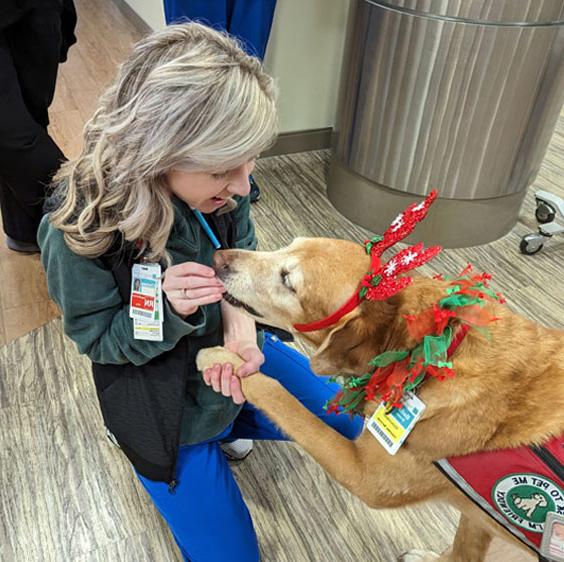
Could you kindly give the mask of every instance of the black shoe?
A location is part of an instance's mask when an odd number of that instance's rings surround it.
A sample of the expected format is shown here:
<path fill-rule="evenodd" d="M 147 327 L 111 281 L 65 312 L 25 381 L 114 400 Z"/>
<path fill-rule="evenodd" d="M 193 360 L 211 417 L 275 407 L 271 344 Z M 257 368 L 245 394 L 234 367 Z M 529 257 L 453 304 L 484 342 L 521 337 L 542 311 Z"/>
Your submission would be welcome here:
<path fill-rule="evenodd" d="M 252 204 L 260 199 L 260 189 L 253 176 L 251 175 L 249 176 L 250 190 L 250 200 Z"/>
<path fill-rule="evenodd" d="M 17 252 L 24 253 L 40 253 L 40 248 L 36 243 L 30 242 L 25 242 L 16 240 L 6 235 L 6 244 L 9 249 Z"/>

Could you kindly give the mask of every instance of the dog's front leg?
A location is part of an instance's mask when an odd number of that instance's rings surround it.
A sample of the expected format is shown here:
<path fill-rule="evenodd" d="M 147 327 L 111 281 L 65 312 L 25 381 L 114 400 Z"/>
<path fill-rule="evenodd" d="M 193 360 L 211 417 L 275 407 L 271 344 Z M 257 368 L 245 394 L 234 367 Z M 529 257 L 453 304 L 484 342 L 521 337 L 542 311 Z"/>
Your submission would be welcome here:
<path fill-rule="evenodd" d="M 325 470 L 332 477 L 370 506 L 376 508 L 401 506 L 428 498 L 444 486 L 445 481 L 429 462 L 425 463 L 405 450 L 394 456 L 389 455 L 367 430 L 355 441 L 348 440 L 312 413 L 304 406 L 276 380 L 259 373 L 243 379 L 243 391 L 248 400 L 260 409 L 294 441 L 304 448 Z"/>
<path fill-rule="evenodd" d="M 323 422 L 308 410 L 276 380 L 259 373 L 241 379 L 243 392 L 247 400 L 263 411 L 288 437 L 302 446 L 330 475 L 355 494 L 360 490 L 364 466 L 356 443 L 345 438 Z M 197 368 L 202 371 L 216 364 L 231 363 L 235 370 L 244 362 L 239 356 L 221 347 L 202 349 L 197 356 Z"/>
<path fill-rule="evenodd" d="M 305 449 L 323 468 L 330 475 L 350 491 L 372 507 L 394 507 L 422 500 L 437 492 L 437 488 L 444 481 L 430 463 L 423 463 L 405 451 L 393 456 L 389 455 L 369 433 L 365 432 L 355 441 L 350 441 L 322 421 L 304 406 L 276 380 L 258 373 L 242 379 L 243 392 L 248 401 L 260 409 L 292 439 Z M 203 349 L 198 355 L 197 364 L 201 371 L 218 363 L 232 363 L 236 369 L 243 361 L 238 356 L 222 347 Z"/>
<path fill-rule="evenodd" d="M 264 412 L 291 439 L 301 446 L 334 478 L 353 493 L 359 495 L 364 471 L 364 463 L 356 442 L 347 439 L 322 421 L 305 407 L 276 380 L 259 373 L 250 377 L 243 379 L 243 392 L 249 401 Z"/>

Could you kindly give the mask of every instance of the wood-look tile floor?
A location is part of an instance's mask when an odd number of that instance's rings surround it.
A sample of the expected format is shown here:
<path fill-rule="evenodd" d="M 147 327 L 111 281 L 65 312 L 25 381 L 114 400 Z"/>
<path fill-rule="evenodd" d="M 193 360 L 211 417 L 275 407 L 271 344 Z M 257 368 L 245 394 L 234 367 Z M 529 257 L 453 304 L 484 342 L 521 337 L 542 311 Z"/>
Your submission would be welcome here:
<path fill-rule="evenodd" d="M 0 344 L 5 344 L 0 350 L 0 562 L 79 561 L 135 561 L 160 562 L 180 560 L 169 533 L 133 477 L 126 461 L 105 439 L 87 362 L 64 336 L 55 306 L 49 301 L 37 256 L 21 256 L 7 250 L 0 244 Z M 398 510 L 370 510 L 331 481 L 303 452 L 291 444 L 259 443 L 250 459 L 234 470 L 254 518 L 264 562 L 316 562 L 324 560 L 386 562 L 409 548 L 444 549 L 453 537 L 457 514 L 443 507 L 430 505 Z M 543 323 L 564 328 L 564 236 L 551 242 L 535 257 L 524 257 L 517 252 L 520 236 L 535 229 L 533 190 L 545 189 L 564 196 L 564 118 L 562 114 L 537 180 L 528 192 L 519 223 L 505 238 L 485 246 L 445 252 L 424 270 L 454 273 L 471 260 L 477 268 L 496 273 L 496 286 L 506 294 L 509 306 Z M 92 113 L 97 98 L 140 33 L 128 22 L 109 0 L 77 0 L 79 43 L 71 49 L 69 61 L 62 66 L 51 114 L 51 132 L 69 158 L 79 153 L 82 126 Z M 271 250 L 289 242 L 294 236 L 326 236 L 362 240 L 370 234 L 337 214 L 326 198 L 325 185 L 329 153 L 323 151 L 263 159 L 255 173 L 263 188 L 261 201 L 252 208 L 262 248 Z M 488 560 L 512 562 L 534 558 L 497 541 L 490 551 Z"/>

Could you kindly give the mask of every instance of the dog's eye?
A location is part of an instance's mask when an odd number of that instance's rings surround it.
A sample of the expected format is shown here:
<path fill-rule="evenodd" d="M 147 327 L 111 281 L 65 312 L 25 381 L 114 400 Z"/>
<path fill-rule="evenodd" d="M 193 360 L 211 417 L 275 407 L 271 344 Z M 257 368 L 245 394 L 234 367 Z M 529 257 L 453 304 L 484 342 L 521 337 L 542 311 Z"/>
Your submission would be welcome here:
<path fill-rule="evenodd" d="M 289 272 L 287 270 L 283 269 L 280 273 L 282 283 L 285 287 L 294 292 L 295 292 L 295 290 L 292 286 L 290 282 L 289 276 Z"/>

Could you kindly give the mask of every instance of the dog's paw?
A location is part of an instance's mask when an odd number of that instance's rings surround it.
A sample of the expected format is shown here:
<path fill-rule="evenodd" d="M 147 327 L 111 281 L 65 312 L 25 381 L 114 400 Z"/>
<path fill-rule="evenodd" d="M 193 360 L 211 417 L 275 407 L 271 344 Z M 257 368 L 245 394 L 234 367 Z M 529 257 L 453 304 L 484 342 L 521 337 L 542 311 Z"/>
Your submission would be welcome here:
<path fill-rule="evenodd" d="M 199 371 L 202 372 L 206 369 L 211 367 L 216 364 L 231 363 L 235 370 L 245 362 L 240 356 L 220 346 L 205 348 L 199 351 L 196 358 L 196 364 Z"/>
<path fill-rule="evenodd" d="M 431 551 L 415 550 L 410 551 L 405 553 L 398 557 L 398 562 L 433 562 L 439 559 L 440 555 L 435 553 Z"/>

